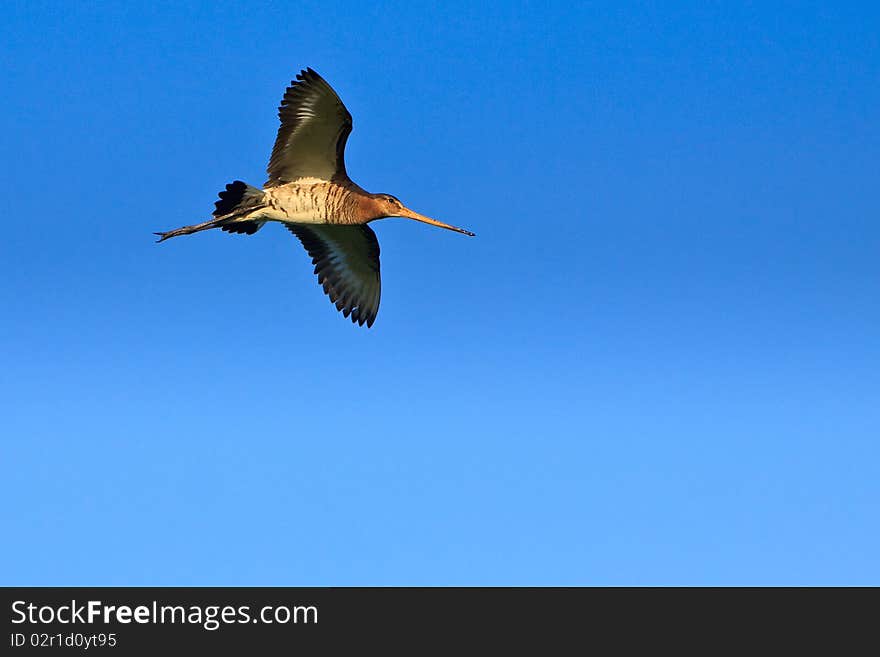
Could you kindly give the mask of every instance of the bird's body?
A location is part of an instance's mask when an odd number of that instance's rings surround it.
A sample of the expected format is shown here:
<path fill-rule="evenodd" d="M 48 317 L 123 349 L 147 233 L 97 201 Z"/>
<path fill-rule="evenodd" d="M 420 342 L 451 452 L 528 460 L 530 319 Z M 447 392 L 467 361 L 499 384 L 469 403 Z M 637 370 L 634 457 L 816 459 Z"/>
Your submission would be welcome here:
<path fill-rule="evenodd" d="M 305 178 L 297 181 L 264 190 L 267 207 L 264 216 L 270 221 L 288 222 L 310 224 L 338 224 L 345 225 L 366 223 L 371 220 L 375 204 L 372 196 L 350 180 L 334 181 L 327 182 L 316 179 Z"/>
<path fill-rule="evenodd" d="M 349 178 L 344 166 L 344 147 L 352 128 L 351 116 L 330 86 L 314 71 L 307 69 L 298 75 L 286 92 L 279 109 L 281 123 L 268 167 L 269 179 L 261 190 L 238 180 L 227 185 L 219 198 L 211 221 L 157 234 L 160 242 L 169 238 L 215 228 L 232 233 L 253 234 L 268 222 L 280 222 L 298 237 L 312 258 L 319 283 L 339 310 L 357 324 L 371 326 L 378 310 L 380 296 L 379 245 L 367 223 L 385 217 L 400 216 L 470 235 L 468 231 L 434 220 L 409 210 L 393 196 L 366 192 Z"/>

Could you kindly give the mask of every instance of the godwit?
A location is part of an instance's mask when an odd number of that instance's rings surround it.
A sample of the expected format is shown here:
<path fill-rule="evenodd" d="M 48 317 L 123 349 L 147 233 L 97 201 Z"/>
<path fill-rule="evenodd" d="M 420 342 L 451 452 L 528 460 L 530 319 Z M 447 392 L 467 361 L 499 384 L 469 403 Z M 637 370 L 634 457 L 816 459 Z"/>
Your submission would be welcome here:
<path fill-rule="evenodd" d="M 404 217 L 472 236 L 471 232 L 427 217 L 411 210 L 392 195 L 368 193 L 348 178 L 344 162 L 344 151 L 347 139 L 352 130 L 352 117 L 330 85 L 310 67 L 298 74 L 286 91 L 279 107 L 280 125 L 267 169 L 269 179 L 260 190 L 241 181 L 231 182 L 220 194 L 211 221 L 156 234 L 161 242 L 169 238 L 215 228 L 232 233 L 254 234 L 268 221 L 280 222 L 299 239 L 312 259 L 319 283 L 339 311 L 359 325 L 372 326 L 378 312 L 381 285 L 378 241 L 368 222 L 388 217 Z"/>

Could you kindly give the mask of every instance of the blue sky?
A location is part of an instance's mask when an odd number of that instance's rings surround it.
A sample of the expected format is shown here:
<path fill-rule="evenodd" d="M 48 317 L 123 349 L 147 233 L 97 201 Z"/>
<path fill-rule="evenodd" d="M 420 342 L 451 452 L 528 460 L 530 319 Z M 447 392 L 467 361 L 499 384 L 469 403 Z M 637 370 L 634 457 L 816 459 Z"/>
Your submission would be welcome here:
<path fill-rule="evenodd" d="M 19 2 L 5 8 L 0 70 L 5 230 L 0 245 L 0 407 L 1 581 L 21 585 L 880 584 L 880 524 L 880 195 L 880 12 L 865 3 L 507 3 L 494 9 L 456 2 L 432 10 L 412 3 L 133 4 L 108 8 Z M 155 245 L 151 232 L 205 220 L 223 184 L 238 178 L 260 185 L 277 126 L 276 108 L 287 82 L 309 65 L 333 84 L 355 118 L 346 158 L 353 179 L 370 191 L 392 193 L 418 211 L 476 231 L 474 239 L 397 218 L 373 224 L 382 248 L 383 300 L 374 329 L 359 329 L 338 315 L 317 287 L 304 249 L 278 225 L 250 237 L 211 232 Z"/>

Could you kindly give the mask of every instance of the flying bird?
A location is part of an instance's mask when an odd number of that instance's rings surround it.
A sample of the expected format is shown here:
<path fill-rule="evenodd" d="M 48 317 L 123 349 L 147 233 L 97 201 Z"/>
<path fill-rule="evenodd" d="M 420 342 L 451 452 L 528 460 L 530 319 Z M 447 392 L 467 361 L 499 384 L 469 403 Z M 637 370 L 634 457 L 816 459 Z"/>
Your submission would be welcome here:
<path fill-rule="evenodd" d="M 212 220 L 156 234 L 161 242 L 170 238 L 216 228 L 231 233 L 253 235 L 268 221 L 280 222 L 299 239 L 312 260 L 319 283 L 336 308 L 358 325 L 371 327 L 376 318 L 380 300 L 380 248 L 375 234 L 368 224 L 375 220 L 390 217 L 404 217 L 474 237 L 472 232 L 427 217 L 408 208 L 393 195 L 368 193 L 349 178 L 344 161 L 344 149 L 352 127 L 352 117 L 332 87 L 310 67 L 299 73 L 286 90 L 278 110 L 280 125 L 267 168 L 268 180 L 260 190 L 237 179 L 219 193 Z"/>

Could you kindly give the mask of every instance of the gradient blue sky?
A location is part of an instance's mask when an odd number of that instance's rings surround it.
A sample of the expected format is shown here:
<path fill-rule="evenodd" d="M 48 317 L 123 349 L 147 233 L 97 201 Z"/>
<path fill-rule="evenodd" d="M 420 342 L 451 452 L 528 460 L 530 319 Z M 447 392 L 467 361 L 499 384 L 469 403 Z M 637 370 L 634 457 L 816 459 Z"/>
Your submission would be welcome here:
<path fill-rule="evenodd" d="M 0 60 L 4 231 L 0 246 L 0 408 L 2 415 L 0 583 L 21 585 L 880 584 L 880 194 L 880 11 L 866 3 L 506 3 L 494 9 L 453 2 L 432 10 L 412 3 L 142 4 L 97 9 L 82 3 L 6 3 Z M 374 224 L 382 247 L 383 297 L 378 322 L 369 332 L 342 319 L 321 294 L 299 242 L 276 225 L 250 237 L 208 233 L 155 245 L 151 232 L 205 220 L 222 185 L 237 178 L 260 185 L 277 126 L 276 107 L 291 76 L 309 65 L 334 84 L 355 118 L 346 158 L 351 176 L 368 190 L 394 193 L 411 207 L 476 232 L 474 239 L 399 219 Z"/>

